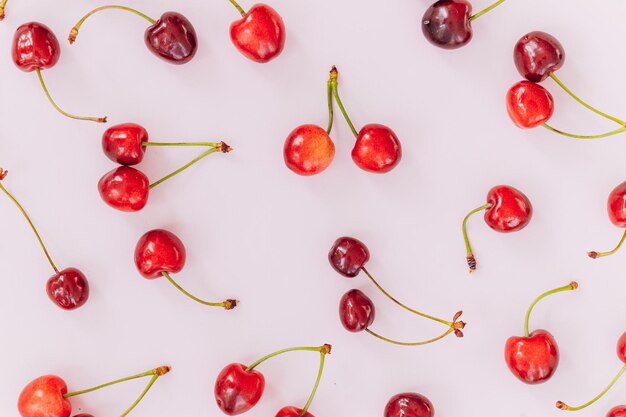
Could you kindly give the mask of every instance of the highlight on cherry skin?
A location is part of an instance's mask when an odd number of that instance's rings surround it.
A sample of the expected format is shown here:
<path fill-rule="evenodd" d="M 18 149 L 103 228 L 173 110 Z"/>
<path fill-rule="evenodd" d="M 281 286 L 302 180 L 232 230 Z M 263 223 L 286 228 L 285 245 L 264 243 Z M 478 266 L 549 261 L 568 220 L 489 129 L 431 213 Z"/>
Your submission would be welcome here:
<path fill-rule="evenodd" d="M 363 331 L 385 342 L 403 346 L 417 346 L 432 343 L 441 339 L 452 333 L 459 337 L 463 337 L 462 329 L 467 325 L 464 321 L 459 321 L 462 311 L 457 312 L 450 322 L 418 311 L 407 306 L 399 301 L 386 291 L 373 277 L 365 267 L 370 258 L 369 250 L 360 240 L 350 237 L 339 237 L 331 248 L 328 255 L 329 262 L 336 272 L 348 278 L 354 278 L 362 271 L 382 293 L 398 306 L 418 316 L 440 323 L 447 328 L 445 332 L 434 338 L 417 342 L 404 342 L 384 337 L 370 328 L 375 318 L 375 307 L 371 299 L 361 291 L 356 289 L 351 290 L 344 294 L 339 303 L 339 317 L 344 328 L 350 332 L 357 333 Z"/>
<path fill-rule="evenodd" d="M 159 278 L 164 277 L 177 289 L 185 295 L 195 301 L 201 304 L 212 307 L 220 307 L 226 310 L 233 310 L 240 302 L 234 299 L 228 299 L 222 302 L 211 302 L 200 299 L 183 289 L 170 275 L 181 272 L 185 265 L 186 259 L 186 249 L 182 241 L 172 232 L 162 229 L 154 229 L 144 234 L 139 240 L 136 246 L 134 254 L 135 265 L 142 276 L 147 279 L 152 280 Z"/>
<path fill-rule="evenodd" d="M 587 402 L 579 406 L 571 406 L 561 401 L 557 401 L 556 406 L 559 410 L 572 411 L 578 411 L 587 408 L 599 400 L 610 390 L 626 371 L 626 331 L 618 339 L 616 352 L 619 360 L 624 364 L 618 373 L 604 389 L 595 397 Z"/>
<path fill-rule="evenodd" d="M 545 292 L 535 299 L 526 312 L 524 327 L 524 337 L 512 336 L 506 342 L 504 352 L 507 365 L 510 371 L 521 381 L 528 384 L 539 384 L 548 381 L 553 375 L 557 368 L 559 361 L 559 351 L 558 346 L 552 334 L 546 330 L 540 329 L 529 332 L 529 322 L 530 316 L 536 304 L 546 297 L 559 292 L 575 290 L 579 285 L 575 282 L 571 282 L 567 285 Z"/>
<path fill-rule="evenodd" d="M 63 115 L 72 119 L 104 123 L 107 121 L 107 117 L 91 117 L 77 116 L 61 109 L 53 99 L 43 79 L 42 72 L 44 70 L 53 68 L 59 60 L 61 52 L 59 42 L 51 29 L 42 23 L 36 22 L 29 22 L 19 26 L 15 32 L 12 44 L 12 59 L 17 68 L 25 72 L 35 72 L 38 78 L 44 92 L 49 101 L 56 110 Z"/>
<path fill-rule="evenodd" d="M 411 392 L 408 392 L 395 395 L 388 401 L 384 411 L 384 417 L 434 417 L 435 413 L 434 406 L 428 398 L 420 394 Z"/>
<path fill-rule="evenodd" d="M 610 221 L 616 226 L 620 228 L 626 228 L 626 181 L 615 187 L 609 195 L 607 206 L 607 210 Z M 626 230 L 625 231 L 616 247 L 611 250 L 605 252 L 591 251 L 587 253 L 590 258 L 595 259 L 611 255 L 617 252 L 621 247 L 626 237 Z"/>
<path fill-rule="evenodd" d="M 154 55 L 171 64 L 181 65 L 190 62 L 197 52 L 198 44 L 197 35 L 195 29 L 191 23 L 186 17 L 179 13 L 171 11 L 163 13 L 159 19 L 157 20 L 135 9 L 129 7 L 117 5 L 106 5 L 94 9 L 81 18 L 71 30 L 68 39 L 70 44 L 74 43 L 84 22 L 91 16 L 101 11 L 115 9 L 130 12 L 146 20 L 150 24 L 145 31 L 144 36 L 144 40 L 147 47 Z M 116 27 L 111 29 L 119 29 Z"/>
<path fill-rule="evenodd" d="M 230 36 L 234 45 L 243 55 L 252 60 L 259 63 L 266 63 L 280 55 L 284 48 L 286 36 L 286 30 L 282 19 L 278 12 L 268 5 L 261 3 L 255 4 L 247 12 L 234 0 L 229 0 L 241 15 L 241 18 L 233 22 L 230 27 Z"/>
<path fill-rule="evenodd" d="M 504 2 L 506 0 L 499 0 L 488 7 L 475 14 L 472 14 L 472 6 L 470 2 L 466 0 L 439 0 L 430 6 L 424 14 L 421 21 L 422 25 L 422 31 L 427 40 L 432 44 L 443 49 L 457 49 L 466 45 L 472 40 L 473 34 L 473 30 L 472 25 L 473 21 L 492 10 Z"/>
<path fill-rule="evenodd" d="M 79 269 L 71 267 L 60 270 L 55 264 L 34 224 L 23 207 L 18 201 L 4 186 L 3 181 L 9 172 L 0 168 L 0 189 L 13 203 L 17 207 L 24 217 L 35 235 L 41 247 L 48 262 L 55 273 L 47 280 L 46 287 L 46 292 L 50 300 L 59 307 L 65 310 L 74 310 L 84 305 L 87 301 L 89 297 L 89 285 L 85 276 Z"/>
<path fill-rule="evenodd" d="M 467 252 L 466 260 L 469 268 L 469 272 L 472 273 L 476 270 L 477 264 L 469 239 L 467 231 L 467 222 L 473 214 L 484 211 L 484 220 L 486 224 L 494 230 L 501 233 L 507 233 L 516 232 L 526 227 L 532 218 L 533 210 L 532 204 L 526 195 L 519 190 L 511 186 L 505 185 L 498 185 L 489 190 L 487 197 L 487 203 L 469 212 L 465 217 L 462 224 L 462 230 Z"/>
<path fill-rule="evenodd" d="M 23 389 L 19 396 L 17 406 L 20 417 L 70 417 L 72 410 L 70 398 L 89 393 L 114 385 L 128 381 L 150 377 L 149 381 L 139 396 L 120 417 L 125 417 L 133 411 L 146 395 L 158 378 L 166 374 L 172 369 L 168 366 L 161 366 L 148 371 L 119 379 L 84 390 L 68 392 L 67 384 L 61 377 L 54 375 L 44 375 L 33 380 Z M 87 417 L 91 414 L 80 414 L 74 417 L 82 416 Z"/>
<path fill-rule="evenodd" d="M 312 416 L 308 412 L 319 386 L 323 372 L 326 355 L 331 354 L 332 346 L 328 344 L 315 347 L 296 347 L 279 350 L 263 357 L 249 365 L 238 363 L 232 363 L 224 367 L 217 377 L 214 387 L 214 394 L 217 405 L 224 414 L 231 416 L 242 414 L 250 410 L 259 402 L 263 395 L 265 387 L 265 377 L 256 368 L 268 360 L 286 353 L 300 351 L 317 352 L 319 356 L 319 368 L 314 387 L 305 406 L 301 409 L 294 407 L 285 407 L 278 412 L 277 417 L 283 417 L 292 416 L 295 410 L 299 410 L 299 416 Z"/>

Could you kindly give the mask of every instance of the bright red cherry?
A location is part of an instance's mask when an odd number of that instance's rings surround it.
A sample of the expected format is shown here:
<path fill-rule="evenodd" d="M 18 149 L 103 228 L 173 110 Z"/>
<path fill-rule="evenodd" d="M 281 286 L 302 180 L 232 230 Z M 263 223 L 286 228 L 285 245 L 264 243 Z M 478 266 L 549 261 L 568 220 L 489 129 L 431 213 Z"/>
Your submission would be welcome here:
<path fill-rule="evenodd" d="M 626 228 L 626 182 L 624 182 L 613 189 L 608 198 L 607 209 L 610 221 L 616 226 L 622 228 Z M 588 252 L 588 256 L 594 259 L 611 255 L 618 251 L 626 238 L 626 231 L 625 231 L 620 241 L 614 249 L 606 252 L 595 252 L 597 251 Z"/>
<path fill-rule="evenodd" d="M 232 23 L 230 27 L 230 34 L 232 42 L 241 53 L 252 60 L 261 63 L 266 63 L 278 56 L 282 51 L 284 47 L 286 34 L 284 24 L 280 15 L 272 8 L 265 4 L 255 4 L 247 13 L 237 4 L 231 0 L 241 13 L 242 18 Z"/>
<path fill-rule="evenodd" d="M 72 408 L 70 402 L 64 396 L 67 392 L 67 385 L 60 377 L 52 375 L 47 375 L 38 378 L 29 383 L 22 391 L 18 400 L 18 411 L 22 417 L 70 417 Z"/>
<path fill-rule="evenodd" d="M 105 174 L 100 180 L 98 184 L 98 188 L 101 198 L 110 206 L 118 210 L 126 212 L 134 212 L 139 211 L 144 208 L 147 203 L 150 189 L 150 183 L 146 175 L 134 168 L 125 166 L 120 166 Z"/>
<path fill-rule="evenodd" d="M 163 272 L 174 273 L 178 273 L 183 269 L 186 259 L 186 250 L 182 241 L 174 234 L 166 230 L 160 229 L 156 229 L 145 233 L 139 240 L 136 246 L 134 257 L 137 268 L 143 277 L 149 279 L 161 278 Z"/>
<path fill-rule="evenodd" d="M 456 49 L 464 46 L 470 42 L 473 35 L 471 23 L 470 19 L 472 11 L 472 6 L 467 0 L 439 0 L 429 7 L 426 11 L 422 19 L 422 31 L 427 40 L 434 45 L 446 49 Z"/>
<path fill-rule="evenodd" d="M 297 174 L 307 176 L 318 174 L 326 169 L 333 160 L 335 153 L 335 145 L 326 131 L 317 125 L 307 124 L 298 127 L 291 132 L 287 138 L 284 145 L 284 159 L 287 167 Z"/>
<path fill-rule="evenodd" d="M 383 125 L 377 124 L 368 124 L 361 129 L 357 138 L 356 143 L 352 151 L 352 159 L 359 167 L 366 171 L 376 173 L 385 173 L 391 170 L 400 162 L 402 155 L 401 145 L 395 133 L 389 128 Z"/>
<path fill-rule="evenodd" d="M 227 415 L 232 416 L 244 413 L 254 407 L 262 397 L 265 386 L 265 380 L 263 374 L 255 370 L 247 371 L 247 366 L 239 363 L 234 363 L 228 365 L 221 371 L 216 380 L 214 392 L 218 407 Z"/>
<path fill-rule="evenodd" d="M 626 405 L 621 405 L 613 408 L 607 413 L 606 417 L 626 417 Z"/>
<path fill-rule="evenodd" d="M 554 99 L 550 92 L 540 85 L 529 81 L 520 81 L 508 90 L 506 98 L 507 111 L 511 119 L 518 127 L 527 129 L 536 127 L 545 123 L 551 118 L 554 112 Z"/>
<path fill-rule="evenodd" d="M 331 265 L 337 272 L 346 277 L 351 278 L 356 277 L 370 258 L 369 250 L 364 243 L 355 238 L 345 236 L 339 238 L 335 241 L 328 254 L 328 258 Z"/>
<path fill-rule="evenodd" d="M 559 363 L 559 352 L 557 344 L 553 336 L 548 331 L 539 329 L 534 331 L 527 336 L 523 337 L 512 337 L 507 340 L 505 348 L 505 357 L 507 365 L 513 374 L 520 380 L 528 384 L 537 384 L 545 382 L 552 377 Z"/>
<path fill-rule="evenodd" d="M 360 332 L 365 330 L 373 324 L 375 317 L 375 308 L 372 300 L 359 290 L 353 289 L 345 294 L 341 299 L 339 307 L 339 311 L 340 319 L 345 329 L 351 332 Z"/>
<path fill-rule="evenodd" d="M 384 417 L 434 417 L 435 412 L 433 404 L 423 395 L 415 393 L 402 393 L 392 397 L 387 404 L 384 411 Z"/>
<path fill-rule="evenodd" d="M 18 27 L 15 33 L 13 42 L 12 55 L 13 60 L 17 67 L 23 71 L 28 72 L 32 71 L 52 68 L 58 61 L 60 57 L 60 46 L 56 37 L 49 27 L 41 23 L 35 22 L 29 22 Z"/>
<path fill-rule="evenodd" d="M 558 70 L 563 66 L 565 58 L 565 53 L 562 45 L 557 39 L 547 33 L 539 31 L 534 31 L 523 36 L 516 44 L 514 50 L 514 59 L 517 69 L 522 76 L 528 80 L 537 83 L 542 81 L 549 77 L 551 73 Z"/>
<path fill-rule="evenodd" d="M 52 276 L 48 281 L 46 287 L 49 298 L 60 307 L 66 310 L 73 310 L 78 308 L 85 304 L 89 297 L 89 286 L 85 275 L 79 270 L 75 268 L 66 268 Z"/>
<path fill-rule="evenodd" d="M 617 355 L 620 360 L 626 364 L 626 332 L 622 334 L 622 336 L 618 339 L 617 348 Z"/>
<path fill-rule="evenodd" d="M 112 126 L 105 131 L 102 137 L 102 144 L 103 150 L 106 156 L 113 161 L 126 166 L 139 164 L 143 159 L 146 147 L 144 143 L 149 141 L 148 133 L 144 127 L 134 123 L 125 123 Z"/>
<path fill-rule="evenodd" d="M 312 414 L 308 412 L 308 411 L 303 414 L 302 413 L 303 410 L 299 408 L 292 406 L 287 406 L 279 410 L 275 417 L 314 417 Z"/>

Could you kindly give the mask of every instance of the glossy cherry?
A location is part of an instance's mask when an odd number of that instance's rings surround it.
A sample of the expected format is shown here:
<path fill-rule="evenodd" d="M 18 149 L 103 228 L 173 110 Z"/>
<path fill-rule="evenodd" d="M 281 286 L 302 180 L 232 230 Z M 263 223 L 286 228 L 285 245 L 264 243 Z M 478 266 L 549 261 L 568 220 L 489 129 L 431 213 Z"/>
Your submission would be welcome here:
<path fill-rule="evenodd" d="M 359 132 L 355 145 L 352 151 L 352 160 L 363 170 L 374 173 L 385 173 L 390 171 L 400 162 L 402 155 L 402 151 L 400 143 L 395 133 L 389 127 L 379 124 L 367 124 Z"/>
<path fill-rule="evenodd" d="M 110 206 L 118 210 L 126 212 L 135 212 L 144 208 L 148 200 L 150 188 L 150 183 L 146 175 L 134 168 L 125 166 L 120 166 L 110 171 L 101 178 L 98 184 L 98 188 L 101 198 Z"/>
<path fill-rule="evenodd" d="M 616 226 L 622 228 L 626 228 L 626 182 L 623 182 L 613 189 L 608 198 L 607 207 L 608 215 L 611 222 Z M 594 259 L 601 257 L 612 255 L 618 251 L 626 238 L 626 230 L 621 239 L 615 248 L 606 252 L 600 252 L 594 251 L 588 252 L 588 256 Z"/>
<path fill-rule="evenodd" d="M 385 408 L 384 413 L 384 417 L 434 417 L 435 413 L 434 407 L 430 400 L 421 394 L 408 392 L 395 395 L 390 399 Z"/>
<path fill-rule="evenodd" d="M 140 273 L 144 278 L 151 279 L 159 278 L 163 276 L 163 272 L 172 273 L 178 273 L 184 268 L 186 260 L 186 250 L 182 241 L 174 234 L 166 230 L 160 229 L 155 229 L 144 234 L 139 240 L 136 246 L 134 257 L 135 263 Z"/>
<path fill-rule="evenodd" d="M 292 406 L 287 406 L 279 410 L 275 417 L 315 417 L 310 413 L 308 412 L 302 413 L 303 410 L 299 408 Z"/>
<path fill-rule="evenodd" d="M 543 81 L 550 76 L 550 74 L 559 69 L 563 66 L 565 59 L 565 54 L 564 49 L 560 42 L 554 37 L 547 33 L 539 31 L 533 31 L 523 36 L 516 44 L 514 50 L 514 61 L 517 69 L 522 76 L 528 80 L 537 83 Z"/>
<path fill-rule="evenodd" d="M 470 18 L 471 18 L 472 6 L 467 0 L 439 0 L 429 7 L 422 18 L 422 31 L 427 40 L 434 45 L 446 49 L 456 49 L 466 45 L 471 41 L 473 34 Z"/>
<path fill-rule="evenodd" d="M 352 278 L 357 276 L 361 271 L 365 264 L 369 261 L 370 257 L 369 251 L 363 242 L 355 238 L 345 236 L 337 239 L 331 248 L 328 254 L 328 258 L 331 265 L 337 272 L 346 277 Z"/>
<path fill-rule="evenodd" d="M 507 111 L 511 119 L 518 127 L 526 129 L 537 127 L 547 122 L 552 116 L 554 112 L 554 99 L 550 92 L 540 85 L 529 81 L 520 81 L 510 88 L 507 94 L 506 99 Z"/>
<path fill-rule="evenodd" d="M 238 50 L 244 55 L 255 62 L 264 63 L 269 62 L 280 54 L 284 47 L 286 35 L 285 27 L 281 16 L 271 7 L 265 4 L 256 4 L 246 13 L 234 0 L 230 0 L 241 13 L 242 18 L 232 23 L 230 27 L 230 36 L 233 43 Z"/>
<path fill-rule="evenodd" d="M 626 417 L 626 405 L 621 405 L 613 408 L 607 413 L 606 417 Z"/>
<path fill-rule="evenodd" d="M 259 401 L 263 394 L 265 386 L 265 379 L 262 373 L 255 370 L 247 371 L 248 366 L 238 363 L 234 363 L 228 365 L 221 371 L 216 380 L 214 392 L 218 407 L 227 415 L 232 416 L 244 413 L 254 407 Z"/>
<path fill-rule="evenodd" d="M 102 140 L 102 147 L 105 154 L 109 159 L 122 165 L 129 166 L 139 164 L 143 159 L 146 148 L 145 142 L 148 142 L 149 138 L 148 133 L 144 127 L 134 123 L 124 123 L 110 127 L 103 133 Z"/>
<path fill-rule="evenodd" d="M 370 327 L 373 323 L 375 318 L 375 308 L 372 300 L 365 295 L 361 290 L 353 289 L 345 294 L 341 299 L 339 307 L 339 313 L 341 322 L 345 329 L 351 332 L 359 332 L 364 331 Z"/>
<path fill-rule="evenodd" d="M 70 401 L 63 396 L 67 393 L 67 386 L 64 380 L 57 376 L 51 375 L 46 375 L 38 378 L 29 383 L 22 391 L 18 400 L 18 411 L 22 417 L 70 417 L 72 407 Z"/>
<path fill-rule="evenodd" d="M 289 169 L 298 174 L 304 176 L 309 176 L 318 174 L 325 170 L 334 159 L 335 151 L 335 145 L 326 131 L 317 125 L 308 124 L 297 127 L 289 134 L 285 142 L 283 152 L 285 163 Z"/>

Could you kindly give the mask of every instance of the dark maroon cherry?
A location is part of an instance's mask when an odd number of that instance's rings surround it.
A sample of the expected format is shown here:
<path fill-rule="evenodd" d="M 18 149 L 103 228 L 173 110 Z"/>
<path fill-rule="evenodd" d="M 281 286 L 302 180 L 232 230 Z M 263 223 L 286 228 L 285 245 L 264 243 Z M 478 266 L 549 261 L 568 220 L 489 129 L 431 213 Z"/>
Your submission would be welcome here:
<path fill-rule="evenodd" d="M 89 286 L 85 275 L 79 270 L 75 268 L 67 268 L 52 276 L 48 281 L 46 287 L 47 293 L 50 299 L 57 305 L 63 309 L 68 310 L 73 310 L 78 308 L 85 304 L 89 296 Z"/>
<path fill-rule="evenodd" d="M 335 270 L 346 277 L 352 278 L 357 276 L 365 264 L 369 261 L 370 255 L 368 250 L 364 243 L 352 237 L 341 237 L 336 240 L 328 254 L 329 261 Z"/>
<path fill-rule="evenodd" d="M 464 46 L 471 41 L 473 33 L 470 20 L 472 9 L 471 4 L 465 0 L 439 0 L 428 8 L 422 19 L 422 31 L 428 41 L 437 46 L 446 49 L 456 49 Z"/>
<path fill-rule="evenodd" d="M 528 80 L 534 82 L 541 82 L 563 66 L 565 58 L 565 53 L 562 45 L 556 38 L 547 33 L 539 31 L 534 31 L 523 36 L 516 44 L 514 50 L 514 60 L 516 67 L 520 74 Z"/>
<path fill-rule="evenodd" d="M 179 13 L 173 12 L 165 12 L 157 22 L 146 30 L 144 38 L 147 46 L 155 55 L 173 64 L 184 64 L 188 62 L 195 56 L 197 49 L 197 36 L 194 28 L 188 19 Z"/>
<path fill-rule="evenodd" d="M 345 294 L 341 299 L 339 309 L 340 319 L 345 329 L 351 332 L 360 332 L 365 330 L 373 324 L 375 317 L 375 308 L 373 302 L 364 293 L 357 289 L 353 289 Z"/>

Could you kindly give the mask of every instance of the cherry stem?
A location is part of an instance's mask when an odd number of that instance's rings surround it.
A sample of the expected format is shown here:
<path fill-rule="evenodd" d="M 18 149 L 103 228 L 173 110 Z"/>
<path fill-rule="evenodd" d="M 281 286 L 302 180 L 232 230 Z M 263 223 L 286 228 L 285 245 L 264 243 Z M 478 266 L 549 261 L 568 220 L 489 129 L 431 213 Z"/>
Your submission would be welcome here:
<path fill-rule="evenodd" d="M 198 298 L 191 294 L 183 288 L 172 278 L 168 272 L 163 271 L 162 274 L 173 286 L 188 297 L 201 304 L 213 307 L 221 307 L 227 310 L 231 310 L 235 308 L 239 304 L 239 300 L 229 299 L 222 302 L 209 302 Z"/>
<path fill-rule="evenodd" d="M 547 129 L 558 134 L 572 138 L 581 139 L 596 139 L 603 138 L 615 135 L 626 132 L 626 127 L 622 127 L 622 128 L 611 131 L 605 133 L 593 135 L 581 135 L 569 133 L 553 127 L 545 123 L 541 125 Z"/>
<path fill-rule="evenodd" d="M 370 329 L 366 329 L 366 332 L 379 339 L 396 345 L 407 346 L 416 346 L 429 344 L 435 342 L 444 338 L 455 330 L 451 328 L 444 333 L 432 339 L 416 342 L 403 342 L 394 340 L 380 335 Z"/>
<path fill-rule="evenodd" d="M 626 122 L 622 121 L 622 120 L 615 117 L 607 114 L 595 108 L 587 103 L 581 99 L 568 88 L 564 85 L 562 81 L 556 76 L 554 72 L 550 73 L 550 77 L 567 93 L 575 100 L 582 105 L 593 112 L 622 126 L 626 126 Z"/>
<path fill-rule="evenodd" d="M 81 18 L 76 25 L 72 28 L 68 38 L 70 44 L 73 44 L 77 37 L 80 29 L 85 20 L 94 14 L 100 11 L 110 9 L 118 9 L 128 11 L 133 13 L 143 18 L 149 22 L 153 25 L 158 21 L 142 13 L 137 10 L 124 6 L 118 5 L 108 5 L 99 7 L 91 11 Z"/>
<path fill-rule="evenodd" d="M 341 100 L 338 91 L 338 80 L 337 82 L 338 75 L 338 71 L 336 67 L 337 66 L 333 66 L 330 73 L 329 83 L 334 97 L 337 104 L 340 109 L 354 136 L 358 138 L 358 133 L 354 125 L 349 117 Z"/>
<path fill-rule="evenodd" d="M 625 231 L 621 239 L 615 248 L 607 252 L 600 252 L 592 251 L 587 253 L 589 257 L 593 259 L 597 259 L 597 258 L 611 255 L 618 251 L 626 239 L 626 231 Z"/>
<path fill-rule="evenodd" d="M 316 347 L 296 347 L 284 349 L 275 352 L 265 356 L 251 364 L 246 370 L 246 372 L 250 372 L 258 366 L 264 362 L 272 358 L 280 355 L 286 353 L 296 351 L 311 351 L 318 352 L 326 354 L 330 354 L 332 346 L 328 344 L 324 344 L 324 345 Z"/>
<path fill-rule="evenodd" d="M 73 397 L 92 392 L 114 385 L 124 382 L 137 379 L 143 378 L 149 376 L 157 377 L 164 375 L 172 369 L 168 366 L 162 366 L 157 368 L 156 368 L 149 371 L 134 375 L 116 380 L 87 389 L 73 392 L 67 393 L 63 395 L 64 398 L 68 398 Z"/>
<path fill-rule="evenodd" d="M 1 1 L 0 2 L 0 21 L 4 19 L 5 17 L 5 7 L 8 0 L 3 0 Z"/>
<path fill-rule="evenodd" d="M 614 378 L 607 387 L 594 398 L 588 402 L 580 406 L 572 407 L 558 400 L 555 406 L 561 410 L 570 411 L 577 411 L 586 408 L 594 403 L 607 393 L 620 378 L 626 370 L 626 364 Z"/>
<path fill-rule="evenodd" d="M 193 147 L 197 146 L 200 147 L 214 147 L 216 148 L 220 146 L 218 143 L 212 142 L 158 142 L 144 141 L 141 146 L 150 146 L 163 147 L 172 146 Z"/>
<path fill-rule="evenodd" d="M 495 3 L 480 11 L 470 17 L 469 20 L 471 22 L 475 20 L 494 9 L 498 6 L 502 4 L 505 0 L 499 0 L 495 2 Z"/>
<path fill-rule="evenodd" d="M 545 292 L 535 299 L 529 307 L 526 313 L 524 325 L 524 333 L 526 337 L 530 337 L 529 326 L 529 321 L 531 313 L 536 304 L 544 298 L 548 296 L 559 292 L 568 291 L 574 290 L 578 288 L 578 283 L 572 280 L 568 285 L 564 286 Z"/>
<path fill-rule="evenodd" d="M 216 147 L 214 147 L 204 152 L 194 159 L 188 163 L 176 170 L 155 182 L 150 184 L 149 188 L 152 189 L 158 185 L 185 170 L 207 156 L 218 151 L 225 153 L 232 151 L 232 148 L 223 142 L 219 142 Z"/>
<path fill-rule="evenodd" d="M 52 259 L 40 235 L 37 230 L 26 211 L 13 195 L 5 188 L 1 181 L 1 180 L 5 178 L 8 171 L 5 171 L 0 168 L 0 188 L 18 208 L 26 219 L 28 223 L 33 231 L 48 261 L 55 272 L 55 273 L 59 273 L 59 271 Z"/>
<path fill-rule="evenodd" d="M 493 206 L 490 202 L 473 210 L 468 213 L 465 217 L 462 224 L 463 237 L 465 242 L 466 247 L 467 255 L 466 259 L 468 264 L 470 274 L 476 270 L 476 261 L 472 251 L 470 243 L 467 232 L 467 222 L 470 217 L 474 214 L 481 211 L 489 209 Z"/>
<path fill-rule="evenodd" d="M 126 417 L 132 411 L 133 411 L 136 406 L 141 402 L 148 392 L 153 385 L 159 377 L 158 375 L 154 375 L 150 380 L 142 392 L 139 396 L 131 405 L 120 417 Z"/>
<path fill-rule="evenodd" d="M 325 361 L 326 354 L 329 353 L 322 350 L 320 352 L 320 359 L 319 368 L 315 384 L 307 402 L 301 412 L 299 417 L 303 417 L 306 414 L 312 403 L 318 389 L 323 373 Z"/>
<path fill-rule="evenodd" d="M 333 95 L 332 80 L 332 71 L 331 73 L 331 79 L 328 80 L 327 87 L 327 92 L 328 114 L 329 116 L 328 121 L 328 125 L 326 131 L 327 135 L 331 133 L 334 121 Z"/>
<path fill-rule="evenodd" d="M 48 99 L 53 106 L 58 112 L 67 117 L 77 120 L 91 121 L 99 123 L 107 123 L 107 117 L 89 117 L 77 116 L 69 113 L 61 109 L 56 103 L 49 92 L 45 83 L 42 76 L 40 68 L 36 68 L 36 72 L 41 85 Z"/>
<path fill-rule="evenodd" d="M 244 9 L 234 0 L 229 0 L 232 5 L 238 10 L 242 17 L 245 17 L 246 15 L 246 13 Z"/>

